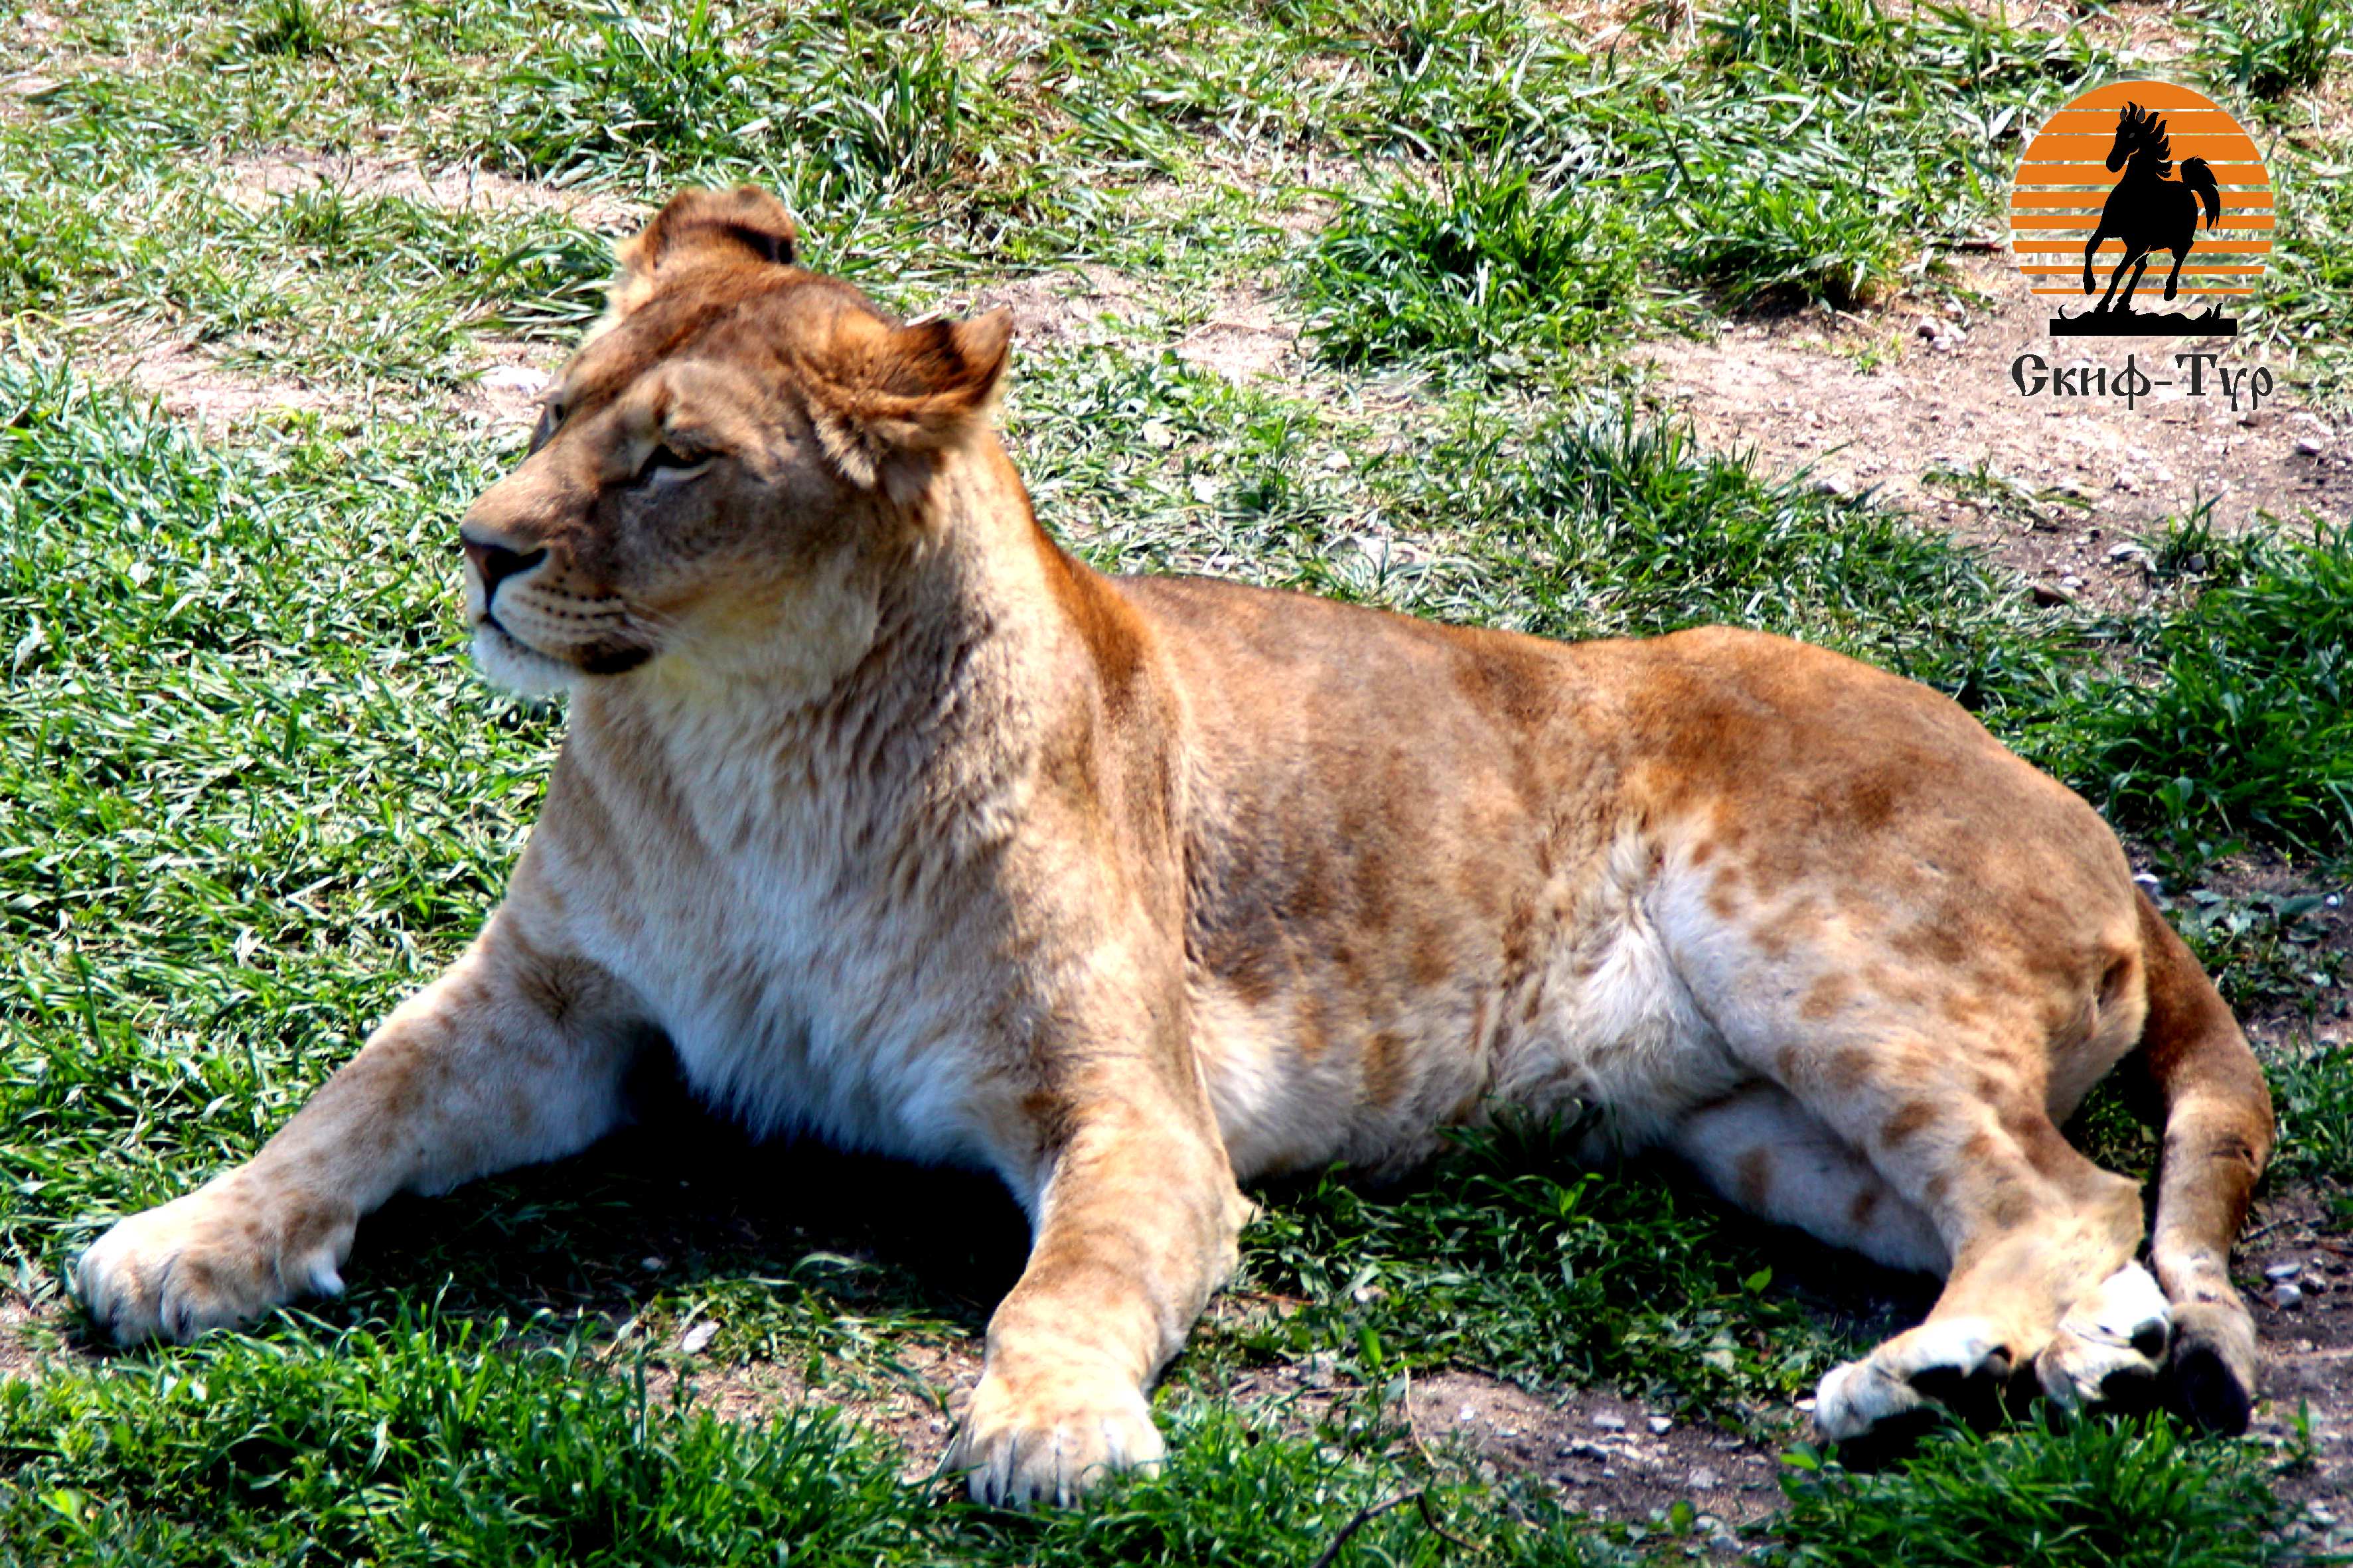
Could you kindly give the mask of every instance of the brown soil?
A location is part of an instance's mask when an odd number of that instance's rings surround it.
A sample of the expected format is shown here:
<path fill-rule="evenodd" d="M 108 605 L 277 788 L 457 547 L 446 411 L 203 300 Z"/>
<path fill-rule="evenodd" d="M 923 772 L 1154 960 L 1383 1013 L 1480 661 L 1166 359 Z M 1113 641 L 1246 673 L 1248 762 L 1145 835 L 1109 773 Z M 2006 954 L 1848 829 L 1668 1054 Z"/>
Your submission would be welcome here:
<path fill-rule="evenodd" d="M 2242 1244 L 2239 1277 L 2253 1305 L 2264 1352 L 2263 1396 L 2252 1432 L 2256 1440 L 2279 1447 L 2284 1459 L 2308 1451 L 2309 1463 L 2293 1468 L 2280 1479 L 2279 1491 L 2298 1511 L 2286 1536 L 2320 1552 L 2353 1554 L 2353 1233 L 2309 1191 L 2283 1192 L 2259 1203 Z"/>
<path fill-rule="evenodd" d="M 522 209 L 560 214 L 588 229 L 612 234 L 631 232 L 649 216 L 641 206 L 610 197 L 512 177 L 463 163 L 433 168 L 387 158 L 283 152 L 231 160 L 219 168 L 226 194 L 241 206 L 257 209 L 292 194 L 327 191 L 366 199 L 397 198 L 449 209 L 501 212 Z"/>
<path fill-rule="evenodd" d="M 2227 530 L 2296 523 L 2311 511 L 2336 517 L 2353 506 L 2353 421 L 2300 409 L 2283 393 L 2259 409 L 2233 409 L 2208 377 L 2206 396 L 2187 397 L 2181 385 L 2158 390 L 2128 410 L 2120 400 L 2021 395 L 2010 378 L 2013 361 L 2030 352 L 2054 366 L 2122 368 L 2128 353 L 2151 378 L 2177 376 L 2171 355 L 2199 345 L 2192 340 L 2051 340 L 2047 300 L 2029 294 L 2005 261 L 1972 258 L 1961 271 L 1987 308 L 1909 301 L 1862 317 L 1821 310 L 1733 323 L 1712 342 L 1659 341 L 1634 351 L 1655 373 L 1651 396 L 1662 411 L 1690 415 L 1711 444 L 1756 447 L 1767 469 L 1796 473 L 1841 494 L 1870 490 L 1927 522 L 1989 546 L 2053 595 L 2124 604 L 2145 593 L 2145 572 L 2132 543 L 2211 499 L 2214 523 Z M 2222 363 L 2235 368 L 2257 363 L 2244 348 L 2224 347 Z"/>
<path fill-rule="evenodd" d="M 905 1373 L 896 1381 L 839 1380 L 814 1387 L 796 1371 L 772 1363 L 697 1363 L 689 1357 L 683 1369 L 649 1373 L 647 1384 L 650 1399 L 666 1402 L 681 1374 L 686 1378 L 688 1405 L 733 1421 L 756 1422 L 800 1407 L 839 1409 L 852 1425 L 887 1437 L 902 1450 L 901 1479 L 918 1481 L 937 1474 L 955 1422 L 980 1375 L 981 1356 L 973 1343 L 903 1344 L 894 1348 L 893 1359 Z"/>
<path fill-rule="evenodd" d="M 0 1292 L 0 1379 L 17 1378 L 31 1381 L 42 1376 L 43 1365 L 35 1328 L 41 1315 L 27 1300 L 12 1292 Z"/>
<path fill-rule="evenodd" d="M 290 379 L 259 377 L 222 368 L 206 351 L 184 340 L 168 338 L 99 358 L 96 373 L 103 379 L 123 381 L 155 397 L 168 412 L 216 435 L 233 426 L 291 413 L 348 413 L 356 405 L 353 394 Z"/>
<path fill-rule="evenodd" d="M 1729 1530 L 1767 1518 L 1780 1503 L 1776 1449 L 1749 1436 L 1684 1422 L 1607 1391 L 1577 1391 L 1555 1398 L 1540 1397 L 1506 1383 L 1451 1371 L 1414 1382 L 1408 1405 L 1415 1437 L 1427 1447 L 1451 1447 L 1494 1475 L 1519 1473 L 1542 1475 L 1567 1505 L 1599 1520 L 1645 1525 L 1663 1520 L 1678 1501 L 1690 1505 L 1699 1536 L 1724 1550 L 1738 1550 Z"/>

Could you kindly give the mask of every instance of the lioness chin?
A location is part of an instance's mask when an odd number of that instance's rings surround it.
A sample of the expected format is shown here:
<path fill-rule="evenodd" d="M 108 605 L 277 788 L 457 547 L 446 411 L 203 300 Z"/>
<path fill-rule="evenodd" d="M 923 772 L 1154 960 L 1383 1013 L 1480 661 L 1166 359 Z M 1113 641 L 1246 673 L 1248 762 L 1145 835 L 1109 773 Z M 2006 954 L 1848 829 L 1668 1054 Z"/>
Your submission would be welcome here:
<path fill-rule="evenodd" d="M 515 686 L 570 689 L 569 733 L 508 896 L 458 962 L 403 1005 L 251 1162 L 107 1232 L 77 1266 L 80 1300 L 116 1339 L 185 1338 L 310 1290 L 334 1290 L 359 1218 L 389 1198 L 578 1151 L 617 1123 L 633 1057 L 668 1048 L 700 1090 L 761 1129 L 995 1171 L 1032 1215 L 1035 1250 L 987 1329 L 986 1367 L 953 1452 L 983 1500 L 1070 1500 L 1100 1475 L 1162 1455 L 1145 1391 L 1235 1260 L 1244 1180 L 1335 1162 L 1396 1169 L 1495 1109 L 1599 1108 L 1612 1147 L 1673 1151 L 1733 1203 L 1880 1261 L 1947 1278 L 1928 1320 L 1822 1381 L 1815 1421 L 1840 1440 L 1915 1415 L 1931 1394 L 2028 1373 L 2065 1406 L 2168 1393 L 2210 1426 L 2244 1426 L 2256 1346 L 2225 1259 L 2273 1136 L 2264 1083 L 2234 1022 L 2094 813 L 1935 692 L 1809 646 L 1729 629 L 1572 647 L 1208 581 L 1099 576 L 1042 533 L 989 421 L 1008 350 L 1005 318 L 901 326 L 845 285 L 799 269 L 783 209 L 751 189 L 681 195 L 624 249 L 608 316 L 554 384 L 530 458 L 472 506 L 460 531 L 480 665 Z M 2166 1138 L 2149 1273 L 2137 1185 L 2079 1155 L 2057 1127 L 2096 1079 L 2137 1049 L 2162 1093 Z"/>

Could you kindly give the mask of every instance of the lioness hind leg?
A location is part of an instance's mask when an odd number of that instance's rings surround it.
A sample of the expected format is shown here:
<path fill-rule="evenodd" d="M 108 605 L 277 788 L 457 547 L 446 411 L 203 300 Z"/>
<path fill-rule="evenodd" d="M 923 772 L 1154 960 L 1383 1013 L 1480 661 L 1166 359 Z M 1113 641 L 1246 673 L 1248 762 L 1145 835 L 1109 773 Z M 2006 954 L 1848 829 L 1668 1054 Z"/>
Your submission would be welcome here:
<path fill-rule="evenodd" d="M 1853 1147 L 1867 1150 L 1870 1164 L 1932 1224 L 1952 1261 L 1945 1289 L 1926 1321 L 1826 1377 L 1819 1393 L 1815 1420 L 1826 1436 L 1845 1441 L 1913 1416 L 1929 1404 L 1978 1403 L 2026 1365 L 2036 1363 L 2046 1391 L 2074 1405 L 2155 1385 L 2169 1327 L 2163 1299 L 2131 1263 L 2144 1231 L 2137 1184 L 2097 1167 L 2068 1144 L 2043 1107 L 2036 1073 L 1978 1071 L 1985 1064 L 2023 1061 L 1997 1040 L 1934 1043 L 1899 1034 L 1875 1050 L 1847 1042 L 1817 1054 L 1789 1054 L 1808 1110 Z"/>
<path fill-rule="evenodd" d="M 1778 1224 L 1794 1226 L 1831 1245 L 1852 1250 L 1889 1268 L 1942 1275 L 1950 1262 L 1942 1239 L 1926 1213 L 1902 1196 L 1869 1161 L 1788 1091 L 1767 1081 L 1758 1080 L 1684 1117 L 1670 1138 L 1672 1151 L 1727 1200 Z"/>

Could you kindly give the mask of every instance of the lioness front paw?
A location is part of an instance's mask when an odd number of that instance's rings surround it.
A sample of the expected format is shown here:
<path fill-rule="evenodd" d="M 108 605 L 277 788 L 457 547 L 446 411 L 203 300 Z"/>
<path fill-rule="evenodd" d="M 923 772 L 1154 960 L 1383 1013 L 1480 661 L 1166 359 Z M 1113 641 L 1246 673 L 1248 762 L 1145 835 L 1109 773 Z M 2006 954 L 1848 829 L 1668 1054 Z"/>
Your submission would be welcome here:
<path fill-rule="evenodd" d="M 230 1176 L 192 1194 L 119 1222 L 81 1256 L 73 1271 L 73 1289 L 91 1319 L 119 1344 L 131 1344 L 154 1335 L 183 1342 L 205 1331 L 250 1319 L 268 1308 L 305 1293 L 337 1294 L 343 1287 L 337 1270 L 350 1246 L 356 1218 L 333 1207 L 265 1202 Z"/>
<path fill-rule="evenodd" d="M 1109 1474 L 1161 1461 L 1166 1449 L 1140 1390 L 1112 1379 L 1025 1378 L 1018 1393 L 1008 1380 L 989 1373 L 976 1388 L 947 1460 L 948 1468 L 966 1471 L 972 1498 L 986 1504 L 1023 1509 L 1040 1501 L 1067 1507 Z"/>

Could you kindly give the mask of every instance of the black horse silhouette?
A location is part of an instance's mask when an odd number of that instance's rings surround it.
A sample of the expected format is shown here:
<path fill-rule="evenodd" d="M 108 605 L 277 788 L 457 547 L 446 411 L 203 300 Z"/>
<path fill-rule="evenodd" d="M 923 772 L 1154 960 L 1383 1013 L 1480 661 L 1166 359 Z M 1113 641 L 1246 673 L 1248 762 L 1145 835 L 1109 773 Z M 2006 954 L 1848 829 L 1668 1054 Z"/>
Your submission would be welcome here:
<path fill-rule="evenodd" d="M 2093 258 L 2105 238 L 2117 237 L 2126 247 L 2097 311 L 2107 312 L 2127 268 L 2132 269 L 2118 309 L 2129 316 L 2132 295 L 2154 250 L 2170 249 L 2174 261 L 2164 288 L 2164 300 L 2175 300 L 2182 262 L 2194 243 L 2200 198 L 2203 198 L 2210 231 L 2222 215 L 2218 184 L 2204 160 L 2194 157 L 2183 161 L 2179 182 L 2167 179 L 2173 168 L 2164 121 L 2129 102 L 2122 111 L 2106 166 L 2111 173 L 2129 163 L 2123 178 L 2111 192 L 2084 251 L 2084 292 L 2094 289 Z"/>

